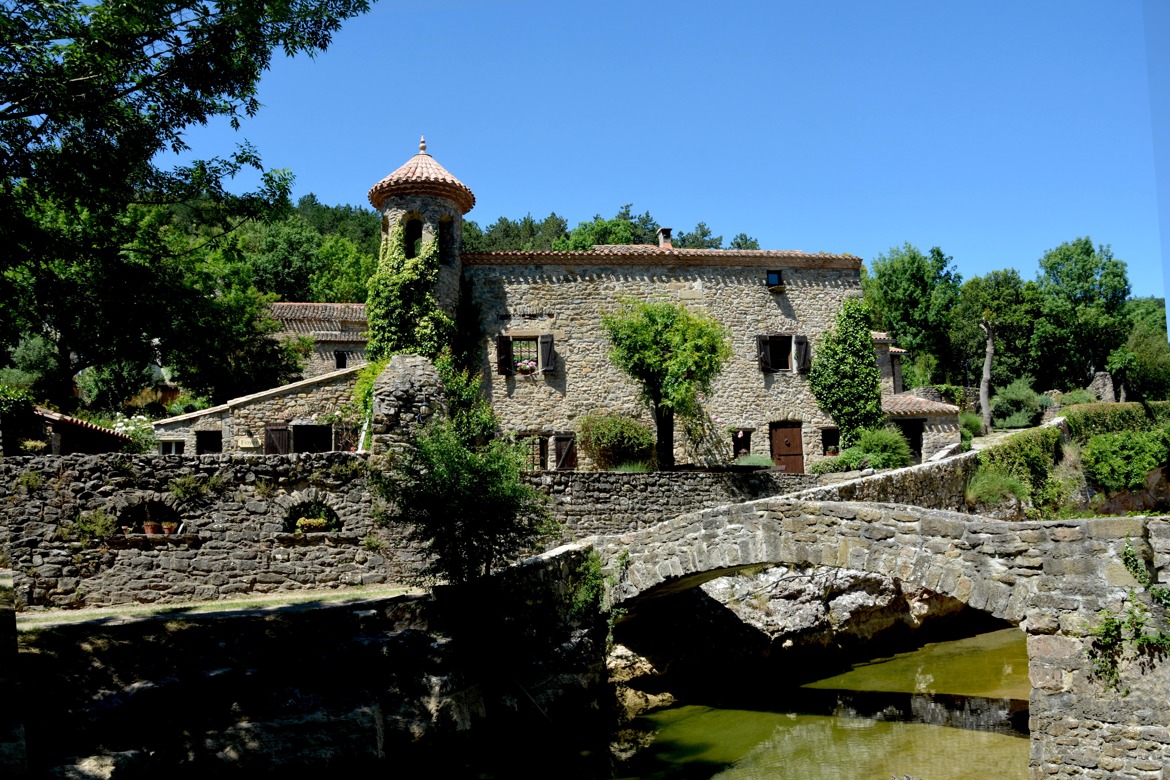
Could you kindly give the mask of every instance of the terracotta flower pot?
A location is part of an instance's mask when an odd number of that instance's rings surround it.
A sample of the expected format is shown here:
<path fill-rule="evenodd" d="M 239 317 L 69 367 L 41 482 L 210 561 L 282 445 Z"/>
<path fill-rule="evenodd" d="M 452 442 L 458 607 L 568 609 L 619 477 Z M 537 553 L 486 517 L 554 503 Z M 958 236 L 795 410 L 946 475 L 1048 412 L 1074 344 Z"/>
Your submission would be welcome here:
<path fill-rule="evenodd" d="M 179 525 L 177 522 L 164 522 L 161 524 L 163 534 L 172 535 L 177 533 Z"/>
<path fill-rule="evenodd" d="M 148 535 L 158 535 L 162 533 L 162 528 L 161 523 L 154 521 L 143 521 L 143 532 Z"/>

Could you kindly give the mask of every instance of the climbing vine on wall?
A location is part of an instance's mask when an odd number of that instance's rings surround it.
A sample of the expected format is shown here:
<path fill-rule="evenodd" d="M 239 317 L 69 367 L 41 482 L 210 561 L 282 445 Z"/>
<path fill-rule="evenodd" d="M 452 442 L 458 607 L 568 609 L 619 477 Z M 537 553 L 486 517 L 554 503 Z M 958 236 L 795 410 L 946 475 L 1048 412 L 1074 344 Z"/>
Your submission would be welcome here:
<path fill-rule="evenodd" d="M 439 305 L 434 293 L 439 270 L 439 247 L 437 241 L 422 242 L 415 257 L 407 257 L 404 229 L 400 226 L 393 229 L 384 243 L 377 270 L 370 281 L 367 308 L 369 335 L 367 355 L 373 361 L 398 353 L 411 353 L 433 358 L 451 344 L 455 329 L 453 320 Z"/>
<path fill-rule="evenodd" d="M 1106 609 L 1101 611 L 1099 624 L 1090 631 L 1092 641 L 1086 651 L 1092 665 L 1094 675 L 1109 687 L 1124 694 L 1129 692 L 1120 685 L 1120 663 L 1128 647 L 1147 662 L 1170 653 L 1170 636 L 1167 632 L 1166 610 L 1170 607 L 1170 589 L 1154 584 L 1152 575 L 1128 539 L 1121 557 L 1126 569 L 1144 589 L 1140 595 L 1131 588 L 1125 614 L 1118 614 Z"/>

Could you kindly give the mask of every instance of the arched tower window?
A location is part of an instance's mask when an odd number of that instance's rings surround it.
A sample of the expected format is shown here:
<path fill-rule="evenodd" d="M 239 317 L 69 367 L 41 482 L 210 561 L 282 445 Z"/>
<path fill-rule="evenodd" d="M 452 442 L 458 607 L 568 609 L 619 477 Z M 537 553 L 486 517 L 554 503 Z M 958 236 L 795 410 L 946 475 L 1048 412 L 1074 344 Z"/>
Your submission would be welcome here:
<path fill-rule="evenodd" d="M 407 258 L 412 258 L 417 257 L 421 250 L 423 231 L 423 223 L 421 219 L 416 218 L 412 218 L 407 220 L 404 226 L 405 252 Z"/>
<path fill-rule="evenodd" d="M 443 219 L 439 224 L 439 241 L 440 261 L 443 266 L 450 266 L 454 264 L 455 250 L 454 243 L 455 239 L 454 224 L 450 219 Z"/>

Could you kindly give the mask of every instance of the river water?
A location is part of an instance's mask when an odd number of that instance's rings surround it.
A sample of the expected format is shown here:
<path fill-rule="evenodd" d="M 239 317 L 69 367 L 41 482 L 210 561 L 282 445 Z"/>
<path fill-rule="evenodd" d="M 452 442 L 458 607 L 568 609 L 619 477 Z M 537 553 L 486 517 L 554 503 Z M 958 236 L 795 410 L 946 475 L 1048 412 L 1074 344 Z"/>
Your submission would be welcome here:
<path fill-rule="evenodd" d="M 787 693 L 766 710 L 743 710 L 684 705 L 647 715 L 641 725 L 656 731 L 653 743 L 619 770 L 619 776 L 633 780 L 718 778 L 722 780 L 842 780 L 903 778 L 907 775 L 922 780 L 960 780 L 993 777 L 1009 780 L 1028 777 L 1027 705 L 1030 691 L 1024 633 L 1014 627 L 960 640 L 929 644 L 915 651 L 857 665 L 845 673 L 811 683 Z"/>

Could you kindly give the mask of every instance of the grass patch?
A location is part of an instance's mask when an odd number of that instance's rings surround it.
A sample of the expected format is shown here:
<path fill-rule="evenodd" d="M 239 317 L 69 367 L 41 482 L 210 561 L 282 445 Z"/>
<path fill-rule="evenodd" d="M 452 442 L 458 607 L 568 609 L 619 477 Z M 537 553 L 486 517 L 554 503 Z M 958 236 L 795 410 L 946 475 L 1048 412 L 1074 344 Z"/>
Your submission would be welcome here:
<path fill-rule="evenodd" d="M 1027 486 L 1015 476 L 997 470 L 980 468 L 972 477 L 966 486 L 965 497 L 967 504 L 972 507 L 980 504 L 996 506 L 1002 503 L 1012 496 L 1021 501 L 1026 500 L 1029 494 Z"/>

